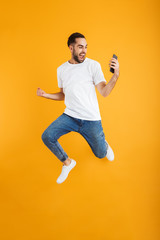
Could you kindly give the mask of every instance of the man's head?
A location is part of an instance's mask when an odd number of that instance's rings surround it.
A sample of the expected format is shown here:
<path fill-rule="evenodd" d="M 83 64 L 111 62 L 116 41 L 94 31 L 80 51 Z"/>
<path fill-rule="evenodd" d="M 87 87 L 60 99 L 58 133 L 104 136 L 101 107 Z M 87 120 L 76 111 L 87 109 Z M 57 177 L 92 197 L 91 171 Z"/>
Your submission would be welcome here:
<path fill-rule="evenodd" d="M 87 51 L 87 43 L 84 35 L 81 34 L 77 32 L 69 36 L 67 44 L 70 50 L 72 55 L 72 60 L 73 58 L 76 62 L 80 63 L 84 61 L 85 60 L 85 56 Z"/>

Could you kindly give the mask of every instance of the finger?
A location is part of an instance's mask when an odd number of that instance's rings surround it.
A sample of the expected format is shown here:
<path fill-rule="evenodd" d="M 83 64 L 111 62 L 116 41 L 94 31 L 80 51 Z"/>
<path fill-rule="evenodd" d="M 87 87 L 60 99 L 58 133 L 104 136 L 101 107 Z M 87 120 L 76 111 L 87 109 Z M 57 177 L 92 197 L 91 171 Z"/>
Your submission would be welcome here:
<path fill-rule="evenodd" d="M 117 62 L 113 60 L 111 61 L 109 62 L 111 63 L 115 63 Z"/>
<path fill-rule="evenodd" d="M 114 58 L 110 61 L 114 62 L 118 61 Z"/>

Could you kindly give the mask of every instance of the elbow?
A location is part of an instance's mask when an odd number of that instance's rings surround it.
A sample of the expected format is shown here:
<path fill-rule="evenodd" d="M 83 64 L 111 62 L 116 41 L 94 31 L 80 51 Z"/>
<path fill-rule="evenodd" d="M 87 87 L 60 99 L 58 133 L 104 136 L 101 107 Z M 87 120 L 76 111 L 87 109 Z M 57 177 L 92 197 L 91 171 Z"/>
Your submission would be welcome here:
<path fill-rule="evenodd" d="M 103 97 L 107 97 L 109 94 L 109 90 L 107 86 L 106 88 L 107 84 L 102 90 L 101 94 Z"/>
<path fill-rule="evenodd" d="M 103 98 L 104 97 L 106 97 L 110 94 L 107 92 L 106 92 L 102 93 Z"/>

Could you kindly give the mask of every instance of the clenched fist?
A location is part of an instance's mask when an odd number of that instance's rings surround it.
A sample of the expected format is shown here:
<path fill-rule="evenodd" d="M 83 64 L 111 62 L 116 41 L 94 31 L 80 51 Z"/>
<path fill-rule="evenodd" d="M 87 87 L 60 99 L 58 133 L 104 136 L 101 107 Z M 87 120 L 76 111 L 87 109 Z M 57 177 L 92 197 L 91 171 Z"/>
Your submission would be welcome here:
<path fill-rule="evenodd" d="M 42 88 L 37 88 L 37 95 L 39 96 L 46 97 L 46 92 L 41 89 Z"/>

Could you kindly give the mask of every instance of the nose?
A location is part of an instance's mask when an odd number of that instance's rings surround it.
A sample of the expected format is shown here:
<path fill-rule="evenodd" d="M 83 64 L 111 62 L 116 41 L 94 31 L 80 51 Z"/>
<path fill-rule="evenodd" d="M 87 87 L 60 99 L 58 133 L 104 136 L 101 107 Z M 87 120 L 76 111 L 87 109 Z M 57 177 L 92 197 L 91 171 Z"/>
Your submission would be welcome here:
<path fill-rule="evenodd" d="M 87 50 L 83 50 L 81 54 L 86 54 Z"/>
<path fill-rule="evenodd" d="M 87 50 L 87 49 L 83 47 L 82 54 L 86 54 Z"/>

